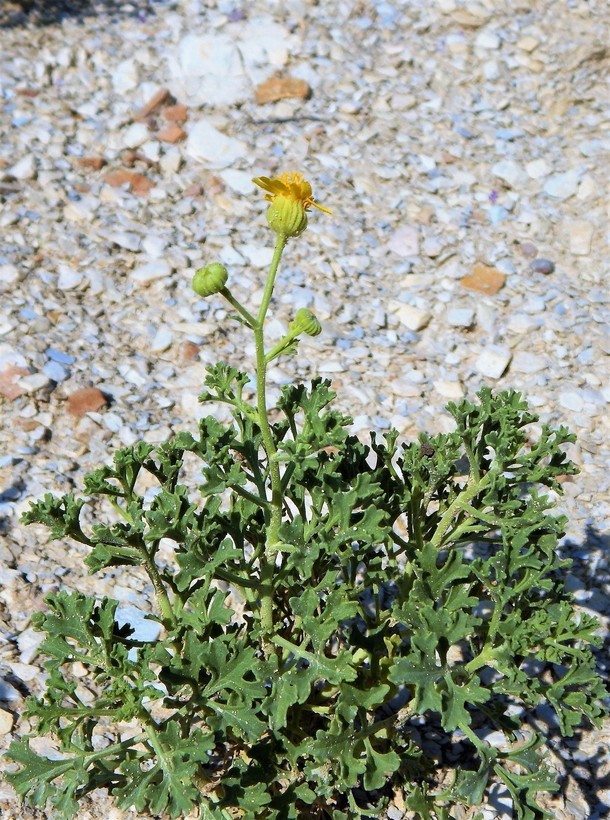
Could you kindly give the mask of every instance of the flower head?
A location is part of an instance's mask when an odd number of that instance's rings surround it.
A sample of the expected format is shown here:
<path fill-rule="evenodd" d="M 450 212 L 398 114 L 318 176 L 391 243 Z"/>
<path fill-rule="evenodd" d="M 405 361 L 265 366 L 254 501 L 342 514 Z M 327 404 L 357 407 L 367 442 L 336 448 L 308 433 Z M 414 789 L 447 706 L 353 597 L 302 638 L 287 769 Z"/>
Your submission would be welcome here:
<path fill-rule="evenodd" d="M 332 212 L 314 201 L 311 184 L 299 172 L 282 174 L 276 178 L 260 177 L 254 178 L 253 182 L 267 192 L 264 199 L 272 203 L 267 214 L 267 220 L 274 231 L 285 236 L 298 236 L 307 226 L 307 210 L 313 206 L 326 213 Z"/>

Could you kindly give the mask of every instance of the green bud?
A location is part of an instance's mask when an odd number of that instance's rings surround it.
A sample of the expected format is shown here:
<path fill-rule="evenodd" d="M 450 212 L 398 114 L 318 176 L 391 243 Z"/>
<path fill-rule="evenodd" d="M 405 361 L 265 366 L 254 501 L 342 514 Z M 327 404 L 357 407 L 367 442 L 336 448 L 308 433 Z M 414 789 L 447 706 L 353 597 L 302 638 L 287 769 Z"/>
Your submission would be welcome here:
<path fill-rule="evenodd" d="M 288 237 L 295 237 L 299 235 L 306 229 L 308 222 L 304 205 L 300 200 L 286 196 L 278 195 L 273 201 L 268 209 L 266 216 L 269 226 L 278 234 Z"/>
<path fill-rule="evenodd" d="M 193 277 L 192 284 L 193 290 L 200 296 L 207 297 L 221 291 L 225 286 L 228 279 L 228 273 L 226 267 L 220 263 L 216 262 L 210 264 L 205 267 L 198 270 Z"/>
<path fill-rule="evenodd" d="M 302 308 L 298 310 L 294 319 L 290 324 L 290 331 L 295 335 L 302 333 L 312 336 L 316 336 L 321 333 L 322 327 L 319 321 L 313 312 L 305 308 Z"/>

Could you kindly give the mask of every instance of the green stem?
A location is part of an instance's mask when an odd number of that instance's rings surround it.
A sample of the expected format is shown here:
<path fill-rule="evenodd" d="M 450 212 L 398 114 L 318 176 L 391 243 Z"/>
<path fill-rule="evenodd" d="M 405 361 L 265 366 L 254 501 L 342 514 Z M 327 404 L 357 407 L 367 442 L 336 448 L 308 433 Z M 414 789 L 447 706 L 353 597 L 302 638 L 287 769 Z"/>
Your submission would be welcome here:
<path fill-rule="evenodd" d="M 479 480 L 472 480 L 449 506 L 442 516 L 440 521 L 432 538 L 431 543 L 434 547 L 439 548 L 447 531 L 455 518 L 485 486 L 488 474 Z"/>
<path fill-rule="evenodd" d="M 269 307 L 279 263 L 287 241 L 287 236 L 278 234 L 259 311 L 253 326 L 256 355 L 257 409 L 263 443 L 267 458 L 271 487 L 270 516 L 266 533 L 265 551 L 261 558 L 261 625 L 264 631 L 269 634 L 273 631 L 273 579 L 275 559 L 274 547 L 280 542 L 279 532 L 282 517 L 283 497 L 279 464 L 273 457 L 277 453 L 269 421 L 266 400 L 266 385 L 267 363 L 264 346 L 264 322 Z"/>
<path fill-rule="evenodd" d="M 250 327 L 255 328 L 257 321 L 238 301 L 232 294 L 229 289 L 225 287 L 219 292 L 238 312 Z"/>
<path fill-rule="evenodd" d="M 149 553 L 145 545 L 143 544 L 136 547 L 142 557 L 144 566 L 153 586 L 160 611 L 166 625 L 176 626 L 176 622 L 175 615 L 164 584 L 154 560 Z"/>

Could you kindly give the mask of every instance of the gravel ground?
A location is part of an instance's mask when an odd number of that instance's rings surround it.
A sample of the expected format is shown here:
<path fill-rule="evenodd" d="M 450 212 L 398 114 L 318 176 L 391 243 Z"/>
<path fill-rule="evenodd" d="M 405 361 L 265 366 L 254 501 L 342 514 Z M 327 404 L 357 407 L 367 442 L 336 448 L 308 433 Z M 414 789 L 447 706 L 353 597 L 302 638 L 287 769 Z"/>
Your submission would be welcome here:
<path fill-rule="evenodd" d="M 19 514 L 44 491 L 69 491 L 112 450 L 143 438 L 156 443 L 205 412 L 196 402 L 206 363 L 222 358 L 252 368 L 251 342 L 216 300 L 202 301 L 189 288 L 193 272 L 215 258 L 228 265 L 232 290 L 256 305 L 270 251 L 262 198 L 249 180 L 255 175 L 302 169 L 333 216 L 313 212 L 307 235 L 287 248 L 269 335 L 281 336 L 295 307 L 311 306 L 325 326 L 322 335 L 303 344 L 299 361 L 285 359 L 269 373 L 274 385 L 319 374 L 332 378 L 342 409 L 353 414 L 355 431 L 395 426 L 407 436 L 450 429 L 444 404 L 487 385 L 522 390 L 544 422 L 567 424 L 579 439 L 570 454 L 582 471 L 564 483 L 560 507 L 571 519 L 563 550 L 575 560 L 567 581 L 579 604 L 608 627 L 610 486 L 609 453 L 607 162 L 609 145 L 609 10 L 604 0 L 346 1 L 318 4 L 312 0 L 229 2 L 3 2 L 0 6 L 0 400 L 3 416 L 0 456 L 0 751 L 27 727 L 18 719 L 24 693 L 38 691 L 41 671 L 29 619 L 48 592 L 64 585 L 147 609 L 150 592 L 141 578 L 120 574 L 101 579 L 84 575 L 80 546 L 47 543 L 42 531 L 19 525 Z M 564 791 L 547 802 L 554 815 L 565 820 L 606 817 L 610 806 L 609 725 L 552 746 Z M 8 818 L 43 817 L 21 809 L 8 785 L 0 782 L 0 814 Z M 98 794 L 81 811 L 79 818 L 122 817 Z M 510 810 L 490 803 L 485 818 L 511 817 Z"/>

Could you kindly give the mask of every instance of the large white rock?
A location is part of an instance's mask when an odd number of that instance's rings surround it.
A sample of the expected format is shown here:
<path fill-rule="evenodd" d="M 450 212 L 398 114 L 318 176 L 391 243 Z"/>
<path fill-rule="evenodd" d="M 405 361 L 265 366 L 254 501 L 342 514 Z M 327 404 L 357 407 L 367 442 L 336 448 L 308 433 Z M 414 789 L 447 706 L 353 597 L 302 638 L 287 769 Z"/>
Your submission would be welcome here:
<path fill-rule="evenodd" d="M 200 35 L 189 34 L 182 38 L 176 51 L 168 56 L 168 63 L 170 75 L 168 86 L 176 98 L 190 106 L 209 105 L 232 105 L 246 100 L 252 95 L 251 84 L 244 70 L 240 52 L 234 40 L 226 34 Z"/>
<path fill-rule="evenodd" d="M 222 133 L 205 120 L 199 120 L 191 129 L 186 145 L 186 152 L 191 158 L 205 163 L 207 167 L 216 169 L 225 168 L 233 164 L 239 159 L 246 155 L 247 147 L 245 143 Z"/>

